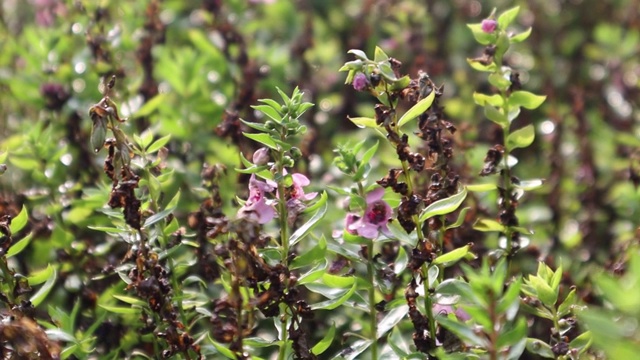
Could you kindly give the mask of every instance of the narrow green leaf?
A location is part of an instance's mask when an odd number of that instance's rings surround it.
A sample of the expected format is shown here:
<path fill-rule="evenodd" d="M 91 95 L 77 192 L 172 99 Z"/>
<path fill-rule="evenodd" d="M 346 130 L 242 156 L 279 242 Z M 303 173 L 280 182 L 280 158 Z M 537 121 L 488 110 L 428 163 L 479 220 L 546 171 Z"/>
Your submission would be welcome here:
<path fill-rule="evenodd" d="M 470 327 L 456 320 L 451 319 L 446 316 L 440 315 L 437 318 L 438 323 L 448 330 L 450 331 L 460 338 L 474 346 L 486 347 L 488 345 L 485 339 L 476 334 L 476 332 Z"/>
<path fill-rule="evenodd" d="M 237 358 L 234 353 L 230 349 L 219 343 L 212 338 L 211 337 L 210 332 L 207 332 L 207 337 L 209 340 L 213 345 L 220 355 L 222 355 L 228 359 L 237 359 Z"/>
<path fill-rule="evenodd" d="M 509 25 L 515 20 L 519 12 L 520 8 L 521 7 L 517 6 L 515 7 L 505 11 L 499 16 L 497 20 L 499 29 L 506 30 Z"/>
<path fill-rule="evenodd" d="M 30 233 L 28 235 L 11 246 L 8 250 L 5 257 L 9 258 L 18 254 L 24 250 L 28 245 L 32 239 L 33 235 L 34 234 Z"/>
<path fill-rule="evenodd" d="M 49 263 L 48 266 L 44 269 L 34 272 L 30 275 L 27 278 L 30 286 L 38 285 L 43 283 L 49 279 L 51 278 L 51 277 L 54 273 L 54 269 Z"/>
<path fill-rule="evenodd" d="M 171 135 L 167 135 L 163 137 L 162 137 L 151 144 L 146 150 L 147 153 L 154 153 L 167 144 L 170 139 L 171 139 Z"/>
<path fill-rule="evenodd" d="M 319 261 L 323 260 L 325 257 L 327 247 L 325 238 L 322 236 L 317 244 L 313 248 L 294 258 L 290 265 L 290 269 L 296 269 L 305 266 L 312 265 Z"/>
<path fill-rule="evenodd" d="M 530 124 L 526 126 L 513 132 L 508 136 L 507 141 L 507 149 L 512 150 L 518 148 L 523 148 L 527 147 L 532 144 L 535 138 L 535 130 L 533 125 Z"/>
<path fill-rule="evenodd" d="M 312 347 L 311 352 L 315 355 L 319 355 L 321 354 L 329 348 L 332 342 L 335 335 L 335 323 L 333 323 L 331 327 L 327 332 L 323 338 L 315 345 Z"/>
<path fill-rule="evenodd" d="M 470 209 L 470 207 L 464 207 L 460 212 L 457 219 L 454 223 L 447 226 L 446 226 L 445 230 L 456 228 L 460 226 L 464 223 L 466 216 L 467 213 Z"/>
<path fill-rule="evenodd" d="M 435 98 L 435 91 L 432 91 L 427 97 L 421 100 L 409 109 L 398 121 L 398 126 L 399 128 L 408 122 L 416 118 L 427 110 L 432 104 Z"/>
<path fill-rule="evenodd" d="M 522 180 L 517 184 L 515 186 L 525 191 L 531 191 L 539 188 L 543 185 L 545 180 L 543 179 L 532 179 L 528 180 Z"/>
<path fill-rule="evenodd" d="M 44 284 L 30 299 L 33 306 L 36 307 L 44 300 L 49 293 L 53 287 L 56 281 L 57 277 L 57 272 L 53 268 L 53 273 Z"/>
<path fill-rule="evenodd" d="M 111 295 L 115 298 L 129 304 L 133 305 L 142 306 L 146 306 L 147 304 L 146 302 L 140 299 L 134 297 L 121 295 Z"/>
<path fill-rule="evenodd" d="M 355 55 L 358 58 L 362 60 L 369 60 L 365 52 L 361 50 L 357 49 L 350 49 L 347 53 Z"/>
<path fill-rule="evenodd" d="M 355 278 L 351 276 L 340 276 L 329 274 L 322 275 L 323 283 L 330 287 L 335 288 L 347 288 L 355 283 Z"/>
<path fill-rule="evenodd" d="M 354 124 L 360 128 L 374 128 L 378 127 L 378 126 L 375 119 L 374 118 L 364 117 L 357 117 L 351 118 L 353 117 L 348 117 L 348 119 L 354 123 Z"/>
<path fill-rule="evenodd" d="M 469 245 L 465 245 L 465 246 L 458 248 L 437 257 L 432 263 L 436 265 L 441 264 L 446 264 L 445 267 L 454 263 L 466 256 L 469 251 L 470 247 Z"/>
<path fill-rule="evenodd" d="M 509 122 L 506 115 L 501 112 L 493 106 L 488 104 L 486 104 L 484 108 L 484 113 L 487 118 L 502 127 L 503 129 L 509 126 Z"/>
<path fill-rule="evenodd" d="M 513 44 L 514 43 L 518 43 L 522 42 L 527 39 L 530 35 L 532 31 L 532 27 L 530 27 L 526 30 L 518 34 L 514 35 L 510 38 L 510 42 Z"/>
<path fill-rule="evenodd" d="M 504 232 L 504 226 L 502 225 L 498 222 L 494 220 L 490 219 L 480 219 L 474 224 L 473 229 L 484 232 Z"/>
<path fill-rule="evenodd" d="M 467 190 L 473 192 L 484 192 L 494 190 L 498 187 L 495 183 L 485 183 L 483 184 L 472 184 L 466 185 Z"/>
<path fill-rule="evenodd" d="M 538 339 L 532 338 L 527 338 L 526 349 L 530 352 L 544 358 L 548 358 L 555 359 L 555 356 L 552 350 L 550 345 L 543 341 Z"/>
<path fill-rule="evenodd" d="M 248 138 L 253 140 L 270 148 L 276 150 L 278 150 L 278 146 L 276 142 L 271 138 L 269 134 L 263 133 L 249 133 L 243 132 L 243 135 Z"/>
<path fill-rule="evenodd" d="M 395 274 L 399 274 L 403 272 L 408 264 L 409 260 L 409 257 L 404 249 L 404 247 L 400 246 L 399 248 L 397 257 L 394 263 L 394 269 L 393 269 Z"/>
<path fill-rule="evenodd" d="M 312 310 L 317 310 L 321 309 L 326 310 L 332 310 L 338 307 L 348 300 L 355 292 L 357 288 L 357 282 L 354 281 L 352 287 L 342 295 L 338 297 L 329 300 L 314 304 L 310 306 Z"/>
<path fill-rule="evenodd" d="M 282 121 L 282 117 L 278 111 L 272 107 L 268 105 L 253 105 L 252 108 L 259 111 L 270 118 L 271 119 L 279 123 Z"/>
<path fill-rule="evenodd" d="M 518 90 L 520 91 L 515 91 L 510 95 L 508 100 L 510 107 L 514 107 L 521 106 L 530 110 L 538 108 L 545 100 L 547 96 L 533 94 L 533 93 L 526 91 Z"/>
<path fill-rule="evenodd" d="M 573 349 L 577 350 L 580 354 L 582 353 L 590 347 L 593 340 L 592 341 L 592 336 L 591 331 L 587 331 L 573 339 L 569 344 L 570 348 Z"/>
<path fill-rule="evenodd" d="M 10 229 L 11 233 L 14 234 L 18 232 L 24 228 L 28 221 L 28 213 L 25 205 L 24 207 L 24 204 L 20 212 L 16 217 L 11 220 Z"/>
<path fill-rule="evenodd" d="M 439 200 L 431 204 L 424 209 L 421 214 L 419 220 L 421 222 L 423 222 L 430 218 L 435 216 L 447 214 L 452 212 L 456 210 L 463 202 L 467 195 L 467 191 L 464 186 L 460 192 L 447 198 Z"/>
<path fill-rule="evenodd" d="M 291 236 L 289 240 L 291 246 L 295 245 L 298 242 L 308 234 L 310 230 L 314 228 L 324 216 L 327 210 L 327 197 L 326 192 L 323 192 L 318 202 L 320 203 L 320 207 L 314 215 L 304 224 L 297 229 Z"/>
<path fill-rule="evenodd" d="M 570 313 L 575 302 L 576 296 L 576 290 L 574 287 L 567 295 L 562 303 L 558 308 L 558 315 L 559 317 L 563 317 L 569 314 Z"/>
<path fill-rule="evenodd" d="M 489 83 L 501 90 L 507 90 L 511 84 L 511 81 L 503 75 L 500 75 L 502 74 L 496 72 L 488 76 Z"/>
<path fill-rule="evenodd" d="M 467 63 L 475 70 L 483 72 L 495 72 L 497 67 L 495 63 L 496 62 L 491 62 L 490 64 L 486 65 L 482 62 L 478 60 L 470 58 L 467 58 Z"/>
<path fill-rule="evenodd" d="M 376 335 L 378 339 L 385 335 L 388 331 L 395 327 L 402 319 L 404 319 L 409 309 L 408 305 L 404 304 L 396 307 L 390 310 L 378 324 L 377 332 Z"/>

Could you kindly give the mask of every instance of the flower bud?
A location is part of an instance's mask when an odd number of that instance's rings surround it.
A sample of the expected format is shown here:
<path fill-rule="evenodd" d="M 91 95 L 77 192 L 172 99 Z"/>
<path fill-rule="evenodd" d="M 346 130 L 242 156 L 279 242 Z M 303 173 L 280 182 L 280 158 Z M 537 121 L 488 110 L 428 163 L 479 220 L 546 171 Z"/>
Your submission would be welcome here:
<path fill-rule="evenodd" d="M 269 149 L 265 147 L 263 147 L 253 152 L 252 162 L 256 165 L 261 166 L 259 165 L 264 165 L 268 163 L 270 159 L 269 153 Z"/>
<path fill-rule="evenodd" d="M 291 157 L 296 160 L 299 159 L 302 155 L 302 153 L 300 149 L 296 147 L 292 147 L 290 150 Z"/>
<path fill-rule="evenodd" d="M 369 84 L 369 82 L 366 75 L 362 73 L 357 73 L 354 77 L 352 84 L 355 90 L 360 91 L 362 91 L 366 89 L 366 88 Z"/>
<path fill-rule="evenodd" d="M 481 26 L 483 32 L 488 33 L 492 33 L 496 30 L 497 26 L 497 22 L 495 20 L 491 19 L 486 19 L 482 21 Z"/>

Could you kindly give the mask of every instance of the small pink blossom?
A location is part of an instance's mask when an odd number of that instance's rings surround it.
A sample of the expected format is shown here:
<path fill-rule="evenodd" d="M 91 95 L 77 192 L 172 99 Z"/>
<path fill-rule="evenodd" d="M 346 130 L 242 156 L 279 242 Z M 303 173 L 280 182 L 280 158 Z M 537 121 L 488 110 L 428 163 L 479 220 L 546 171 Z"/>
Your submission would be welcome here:
<path fill-rule="evenodd" d="M 371 239 L 377 238 L 379 231 L 388 236 L 391 236 L 387 225 L 392 217 L 392 209 L 382 198 L 384 194 L 384 188 L 377 188 L 369 193 L 366 198 L 367 206 L 363 216 L 359 217 L 355 214 L 351 213 L 347 214 L 346 221 L 346 228 L 348 232 Z"/>
<path fill-rule="evenodd" d="M 264 224 L 270 221 L 274 218 L 276 213 L 273 204 L 273 200 L 266 199 L 265 194 L 273 191 L 276 188 L 272 186 L 269 183 L 257 180 L 255 174 L 252 174 L 249 183 L 249 197 L 243 206 L 238 210 L 238 216 L 244 218 Z"/>
<path fill-rule="evenodd" d="M 453 305 L 443 305 L 435 303 L 432 308 L 434 315 L 447 315 L 451 313 L 455 314 L 456 318 L 461 321 L 466 321 L 470 319 L 470 315 L 465 311 L 459 307 L 454 309 Z"/>
<path fill-rule="evenodd" d="M 495 20 L 491 19 L 486 19 L 482 21 L 481 26 L 483 32 L 488 33 L 492 33 L 496 30 L 497 26 L 497 22 Z"/>
<path fill-rule="evenodd" d="M 369 82 L 365 74 L 361 73 L 357 73 L 354 77 L 352 84 L 355 90 L 360 91 L 361 91 L 365 90 L 369 83 Z"/>

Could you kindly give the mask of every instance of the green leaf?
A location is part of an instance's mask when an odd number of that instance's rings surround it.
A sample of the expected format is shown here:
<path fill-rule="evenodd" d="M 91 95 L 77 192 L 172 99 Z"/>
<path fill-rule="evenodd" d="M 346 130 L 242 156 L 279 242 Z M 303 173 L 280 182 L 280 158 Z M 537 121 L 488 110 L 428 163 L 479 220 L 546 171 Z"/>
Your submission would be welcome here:
<path fill-rule="evenodd" d="M 480 219 L 474 224 L 473 229 L 483 232 L 504 232 L 504 226 L 498 222 L 494 220 L 490 219 Z"/>
<path fill-rule="evenodd" d="M 548 358 L 555 359 L 555 356 L 552 350 L 550 345 L 545 342 L 538 339 L 532 338 L 527 338 L 526 349 L 530 352 L 544 358 Z"/>
<path fill-rule="evenodd" d="M 322 275 L 323 283 L 330 287 L 335 288 L 347 288 L 353 285 L 355 281 L 355 277 L 349 276 L 340 276 L 329 274 Z"/>
<path fill-rule="evenodd" d="M 259 111 L 278 123 L 282 122 L 282 117 L 278 111 L 272 107 L 268 105 L 253 105 L 252 108 Z"/>
<path fill-rule="evenodd" d="M 539 188 L 543 185 L 545 180 L 543 179 L 532 179 L 528 180 L 522 180 L 517 184 L 515 186 L 525 191 L 531 191 Z"/>
<path fill-rule="evenodd" d="M 53 272 L 52 274 L 45 283 L 30 299 L 33 306 L 36 307 L 45 299 L 53 287 L 55 283 L 57 278 L 57 274 L 56 270 L 52 268 Z"/>
<path fill-rule="evenodd" d="M 325 238 L 322 236 L 317 244 L 311 249 L 305 252 L 301 255 L 294 258 L 290 265 L 290 269 L 296 269 L 305 266 L 311 265 L 325 258 L 326 251 L 327 247 Z"/>
<path fill-rule="evenodd" d="M 535 136 L 535 130 L 533 124 L 528 125 L 509 134 L 507 141 L 507 149 L 512 150 L 518 148 L 523 148 L 527 147 L 533 143 Z"/>
<path fill-rule="evenodd" d="M 237 359 L 237 358 L 233 352 L 228 348 L 221 344 L 217 342 L 212 338 L 211 337 L 211 332 L 207 332 L 207 337 L 209 340 L 213 345 L 220 355 L 222 355 L 227 358 L 230 359 Z"/>
<path fill-rule="evenodd" d="M 460 212 L 457 219 L 454 223 L 449 225 L 445 227 L 445 230 L 456 228 L 462 225 L 465 221 L 467 212 L 470 210 L 470 207 L 464 207 Z"/>
<path fill-rule="evenodd" d="M 166 101 L 166 94 L 162 93 L 155 96 L 143 105 L 135 112 L 134 116 L 137 118 L 149 116 L 151 114 Z"/>
<path fill-rule="evenodd" d="M 333 323 L 331 327 L 327 332 L 323 338 L 315 345 L 312 347 L 311 352 L 315 355 L 319 355 L 321 354 L 329 348 L 332 342 L 335 335 L 335 323 Z"/>
<path fill-rule="evenodd" d="M 420 222 L 423 222 L 432 217 L 440 215 L 448 214 L 456 210 L 463 202 L 467 195 L 467 191 L 464 186 L 460 192 L 447 198 L 436 201 L 425 208 L 422 212 L 419 219 Z"/>
<path fill-rule="evenodd" d="M 520 91 L 515 91 L 509 96 L 508 100 L 510 107 L 514 107 L 521 106 L 530 110 L 538 108 L 545 100 L 547 96 L 540 95 L 536 95 L 530 92 L 526 91 L 518 90 Z"/>
<path fill-rule="evenodd" d="M 504 114 L 493 106 L 488 104 L 486 104 L 484 108 L 484 113 L 487 118 L 500 126 L 504 129 L 508 127 L 509 126 L 509 122 L 506 115 Z"/>
<path fill-rule="evenodd" d="M 347 53 L 355 55 L 358 58 L 362 60 L 369 60 L 365 52 L 361 50 L 355 49 L 350 49 Z"/>
<path fill-rule="evenodd" d="M 146 302 L 140 299 L 134 297 L 121 295 L 111 295 L 115 298 L 129 304 L 133 305 L 142 306 L 146 306 L 147 304 Z"/>
<path fill-rule="evenodd" d="M 495 72 L 497 68 L 495 62 L 491 62 L 490 64 L 486 65 L 484 64 L 480 61 L 475 59 L 469 58 L 467 58 L 467 63 L 475 70 L 483 72 Z"/>
<path fill-rule="evenodd" d="M 389 58 L 388 56 L 380 47 L 376 46 L 374 53 L 374 61 L 379 63 L 382 62 L 389 60 Z"/>
<path fill-rule="evenodd" d="M 314 228 L 324 216 L 327 210 L 327 196 L 326 192 L 322 192 L 320 199 L 318 201 L 320 207 L 316 213 L 304 224 L 297 229 L 291 236 L 289 240 L 291 246 L 295 245 L 298 242 L 308 234 L 310 230 Z"/>
<path fill-rule="evenodd" d="M 166 145 L 171 138 L 171 135 L 167 135 L 165 136 L 160 138 L 150 145 L 146 150 L 147 153 L 154 153 L 159 150 L 165 145 Z"/>
<path fill-rule="evenodd" d="M 409 309 L 409 305 L 404 304 L 391 309 L 378 324 L 376 336 L 378 339 L 385 335 L 388 331 L 395 327 L 400 321 L 404 319 Z"/>
<path fill-rule="evenodd" d="M 551 288 L 544 280 L 539 277 L 535 276 L 529 276 L 529 285 L 533 287 L 536 290 L 538 298 L 544 305 L 550 308 L 554 307 L 557 300 L 558 293 Z"/>
<path fill-rule="evenodd" d="M 485 183 L 483 184 L 472 184 L 466 185 L 467 190 L 473 192 L 484 192 L 494 190 L 498 187 L 495 183 Z"/>
<path fill-rule="evenodd" d="M 374 118 L 364 117 L 359 117 L 351 118 L 353 117 L 348 117 L 348 119 L 354 123 L 354 124 L 360 128 L 374 128 L 378 127 L 378 126 L 375 119 Z"/>
<path fill-rule="evenodd" d="M 400 246 L 399 247 L 398 254 L 396 259 L 394 263 L 393 272 L 397 275 L 403 272 L 408 264 L 409 260 L 409 257 L 404 249 L 404 247 Z"/>
<path fill-rule="evenodd" d="M 488 104 L 498 108 L 502 107 L 503 103 L 504 103 L 502 98 L 500 95 L 496 94 L 492 95 L 488 95 L 476 92 L 474 92 L 473 97 L 475 103 L 480 106 L 484 106 Z"/>
<path fill-rule="evenodd" d="M 398 127 L 401 127 L 408 122 L 416 118 L 427 110 L 432 104 L 435 98 L 435 91 L 431 91 L 431 93 L 425 98 L 421 100 L 409 109 L 398 121 Z"/>
<path fill-rule="evenodd" d="M 504 76 L 499 73 L 494 73 L 490 75 L 489 74 L 488 79 L 490 84 L 491 84 L 497 88 L 504 91 L 508 89 L 511 84 L 511 81 Z"/>
<path fill-rule="evenodd" d="M 126 315 L 129 314 L 138 314 L 140 311 L 140 309 L 132 307 L 119 307 L 115 306 L 103 305 L 100 304 L 99 306 L 104 309 L 110 312 Z"/>
<path fill-rule="evenodd" d="M 276 150 L 280 149 L 279 148 L 276 142 L 271 138 L 269 134 L 263 133 L 249 133 L 243 132 L 243 135 L 248 138 L 253 140 L 270 148 Z"/>
<path fill-rule="evenodd" d="M 34 272 L 29 276 L 27 278 L 29 282 L 29 285 L 33 285 L 32 286 L 41 284 L 50 279 L 54 272 L 54 268 L 49 264 L 46 268 L 39 271 Z"/>
<path fill-rule="evenodd" d="M 14 244 L 13 243 L 6 253 L 6 257 L 9 258 L 18 254 L 24 250 L 28 245 L 32 239 L 33 235 L 34 234 L 30 233 L 29 234 L 19 241 Z"/>
<path fill-rule="evenodd" d="M 583 353 L 585 350 L 589 349 L 593 340 L 592 337 L 591 331 L 587 331 L 573 339 L 569 344 L 570 348 L 573 349 L 578 350 L 579 353 Z"/>
<path fill-rule="evenodd" d="M 520 8 L 521 7 L 517 6 L 508 10 L 507 10 L 500 15 L 497 20 L 499 29 L 506 30 L 509 25 L 515 20 L 519 12 Z"/>
<path fill-rule="evenodd" d="M 467 24 L 467 27 L 471 30 L 473 35 L 477 42 L 483 45 L 488 45 L 495 42 L 496 36 L 494 33 L 485 33 L 482 29 L 481 23 L 474 24 Z"/>
<path fill-rule="evenodd" d="M 563 317 L 567 315 L 571 312 L 572 308 L 572 307 L 575 303 L 576 295 L 576 290 L 574 287 L 567 295 L 562 303 L 558 308 L 558 315 L 559 317 Z"/>
<path fill-rule="evenodd" d="M 513 44 L 514 43 L 518 43 L 522 42 L 527 39 L 530 35 L 532 31 L 532 27 L 530 27 L 526 30 L 518 34 L 514 35 L 510 38 L 510 42 Z"/>
<path fill-rule="evenodd" d="M 438 315 L 436 318 L 439 324 L 445 328 L 450 331 L 463 340 L 469 343 L 473 346 L 485 347 L 488 345 L 485 339 L 476 334 L 474 329 L 456 320 L 451 319 L 446 316 Z"/>
<path fill-rule="evenodd" d="M 20 212 L 16 217 L 11 220 L 10 229 L 11 233 L 14 234 L 18 232 L 24 228 L 28 221 L 28 213 L 25 205 L 24 207 L 24 204 Z"/>
<path fill-rule="evenodd" d="M 156 223 L 164 219 L 168 216 L 174 211 L 177 206 L 178 201 L 180 196 L 180 191 L 178 191 L 163 211 L 161 211 L 147 218 L 144 223 L 143 228 L 147 228 Z"/>
<path fill-rule="evenodd" d="M 465 246 L 458 248 L 437 257 L 432 263 L 436 265 L 440 264 L 444 264 L 446 267 L 456 262 L 466 256 L 469 251 L 470 247 L 469 245 L 465 245 Z"/>
<path fill-rule="evenodd" d="M 342 295 L 332 299 L 318 303 L 314 304 L 310 306 L 312 310 L 321 310 L 319 309 L 328 310 L 332 310 L 338 307 L 348 300 L 355 292 L 357 288 L 357 282 L 354 281 L 352 287 Z M 323 277 L 327 275 L 326 273 Z"/>

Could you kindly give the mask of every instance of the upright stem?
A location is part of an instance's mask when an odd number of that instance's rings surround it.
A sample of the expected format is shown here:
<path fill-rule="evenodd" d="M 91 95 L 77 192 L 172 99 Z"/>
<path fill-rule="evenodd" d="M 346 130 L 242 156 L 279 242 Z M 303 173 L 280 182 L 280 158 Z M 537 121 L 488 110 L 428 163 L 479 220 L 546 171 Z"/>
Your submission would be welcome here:
<path fill-rule="evenodd" d="M 277 181 L 278 191 L 278 210 L 282 251 L 281 263 L 285 268 L 288 267 L 289 239 L 288 236 L 288 225 L 287 220 L 288 216 L 287 211 L 285 191 L 284 182 L 282 180 Z M 280 304 L 282 324 L 280 334 L 280 336 L 282 343 L 279 350 L 278 360 L 285 360 L 287 347 L 287 329 L 287 318 L 286 304 Z M 284 156 L 282 151 L 278 153 L 277 169 L 279 176 L 282 176 L 284 172 L 283 158 Z"/>
<path fill-rule="evenodd" d="M 371 353 L 372 359 L 378 359 L 377 342 L 377 320 L 375 304 L 375 270 L 373 264 L 373 240 L 370 240 L 368 246 L 367 252 L 368 258 L 367 265 L 368 279 L 370 284 L 369 293 L 369 311 L 371 315 L 370 317 L 371 337 L 372 342 L 371 347 Z"/>
<path fill-rule="evenodd" d="M 489 346 L 488 350 L 490 358 L 490 360 L 498 360 L 498 350 L 497 346 L 499 334 L 498 331 L 498 321 L 496 311 L 496 306 L 495 295 L 492 290 L 489 295 L 489 316 L 491 321 L 492 327 L 489 334 Z"/>
<path fill-rule="evenodd" d="M 511 180 L 511 170 L 509 166 L 509 157 L 510 153 L 507 142 L 510 133 L 509 124 L 503 128 L 503 142 L 504 146 L 503 163 L 504 168 L 502 173 L 505 195 L 503 199 L 505 208 L 510 209 L 512 205 L 510 196 L 513 188 Z M 511 238 L 513 232 L 510 226 L 505 225 L 506 248 L 507 260 L 507 266 L 510 267 L 511 260 L 512 244 Z M 502 109 L 505 115 L 508 119 L 510 109 L 505 91 L 499 91 L 503 101 Z"/>

